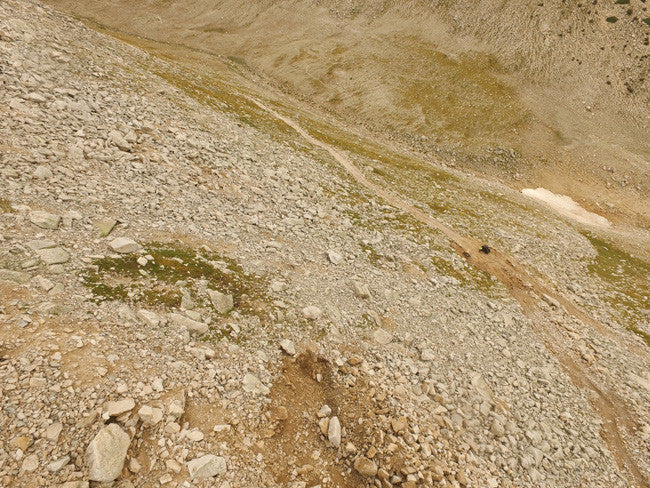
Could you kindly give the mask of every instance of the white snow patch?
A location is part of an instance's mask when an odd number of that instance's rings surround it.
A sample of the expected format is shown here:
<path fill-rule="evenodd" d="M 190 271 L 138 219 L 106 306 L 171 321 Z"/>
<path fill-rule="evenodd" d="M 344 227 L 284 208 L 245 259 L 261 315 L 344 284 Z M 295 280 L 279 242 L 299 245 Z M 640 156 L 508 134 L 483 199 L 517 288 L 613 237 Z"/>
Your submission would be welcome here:
<path fill-rule="evenodd" d="M 590 212 L 583 208 L 569 196 L 555 194 L 548 190 L 543 188 L 532 189 L 530 188 L 521 189 L 522 194 L 543 202 L 560 214 L 564 216 L 575 220 L 583 224 L 600 227 L 610 227 L 611 223 L 605 218 L 597 214 Z"/>

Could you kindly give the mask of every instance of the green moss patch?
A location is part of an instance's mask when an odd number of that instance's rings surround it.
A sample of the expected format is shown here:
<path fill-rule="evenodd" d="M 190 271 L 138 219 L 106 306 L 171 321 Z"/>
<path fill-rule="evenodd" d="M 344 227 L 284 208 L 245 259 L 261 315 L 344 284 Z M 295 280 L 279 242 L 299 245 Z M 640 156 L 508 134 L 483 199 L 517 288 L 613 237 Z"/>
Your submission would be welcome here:
<path fill-rule="evenodd" d="M 0 198 L 0 213 L 13 213 L 14 209 L 11 205 L 10 201 L 4 198 Z"/>
<path fill-rule="evenodd" d="M 267 303 L 265 278 L 245 272 L 241 266 L 230 258 L 211 252 L 170 244 L 154 242 L 146 245 L 144 254 L 153 257 L 145 266 L 140 266 L 137 262 L 138 255 L 107 257 L 95 260 L 83 274 L 84 283 L 92 292 L 95 302 L 118 300 L 133 304 L 140 304 L 160 308 L 173 308 L 180 307 L 182 299 L 181 286 L 192 294 L 194 301 L 211 309 L 209 301 L 197 291 L 210 288 L 233 296 L 235 310 L 242 314 L 264 317 Z"/>
<path fill-rule="evenodd" d="M 598 276 L 606 285 L 605 299 L 625 325 L 627 329 L 638 335 L 650 346 L 650 335 L 639 328 L 640 323 L 647 322 L 647 314 L 650 309 L 650 264 L 624 251 L 609 243 L 585 232 L 585 236 L 597 252 L 596 258 L 589 264 L 588 269 L 591 273 Z"/>

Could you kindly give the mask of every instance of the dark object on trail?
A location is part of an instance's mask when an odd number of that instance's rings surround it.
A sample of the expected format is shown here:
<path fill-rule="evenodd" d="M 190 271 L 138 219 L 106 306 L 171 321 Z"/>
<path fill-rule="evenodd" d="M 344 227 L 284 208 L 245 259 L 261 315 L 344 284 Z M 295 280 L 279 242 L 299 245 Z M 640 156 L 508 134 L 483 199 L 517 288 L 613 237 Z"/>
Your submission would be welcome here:
<path fill-rule="evenodd" d="M 462 253 L 463 257 L 467 258 L 466 259 L 471 257 L 470 253 L 466 251 L 463 251 Z"/>
<path fill-rule="evenodd" d="M 491 252 L 491 248 L 489 246 L 485 245 L 483 245 L 482 247 L 481 245 L 480 252 L 486 253 L 484 254 L 489 254 Z"/>

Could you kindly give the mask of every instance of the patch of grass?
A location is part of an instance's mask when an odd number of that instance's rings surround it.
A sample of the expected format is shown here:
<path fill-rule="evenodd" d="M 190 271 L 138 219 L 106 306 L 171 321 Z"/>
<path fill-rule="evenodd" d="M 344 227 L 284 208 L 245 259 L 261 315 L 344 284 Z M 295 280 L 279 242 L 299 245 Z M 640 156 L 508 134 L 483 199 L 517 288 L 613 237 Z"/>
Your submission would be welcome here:
<path fill-rule="evenodd" d="M 597 252 L 597 256 L 588 267 L 589 272 L 599 277 L 608 287 L 604 298 L 607 302 L 625 323 L 627 329 L 638 335 L 650 346 L 650 336 L 639 328 L 639 324 L 647 322 L 647 314 L 650 309 L 650 264 L 633 256 L 611 244 L 588 233 L 583 233 Z"/>
<path fill-rule="evenodd" d="M 264 304 L 269 302 L 265 294 L 266 282 L 264 278 L 244 272 L 243 268 L 233 260 L 213 252 L 200 251 L 177 245 L 153 242 L 145 246 L 145 254 L 153 257 L 146 266 L 140 266 L 137 262 L 138 255 L 130 255 L 97 259 L 83 274 L 84 284 L 91 290 L 96 301 L 118 300 L 134 304 L 138 303 L 166 309 L 180 307 L 182 298 L 179 282 L 184 282 L 187 289 L 198 289 L 200 284 L 204 287 L 233 295 L 235 309 L 241 314 L 266 317 Z"/>

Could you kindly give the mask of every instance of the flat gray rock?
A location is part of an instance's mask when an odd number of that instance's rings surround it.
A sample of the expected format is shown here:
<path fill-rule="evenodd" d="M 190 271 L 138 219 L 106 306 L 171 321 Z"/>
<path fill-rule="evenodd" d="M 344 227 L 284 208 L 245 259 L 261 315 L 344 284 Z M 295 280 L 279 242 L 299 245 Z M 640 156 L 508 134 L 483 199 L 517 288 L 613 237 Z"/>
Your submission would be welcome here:
<path fill-rule="evenodd" d="M 138 251 L 142 248 L 137 242 L 132 239 L 124 237 L 118 237 L 113 240 L 109 243 L 109 247 L 114 251 L 118 253 L 126 254 Z"/>
<path fill-rule="evenodd" d="M 61 216 L 42 211 L 32 211 L 29 215 L 30 222 L 37 226 L 41 228 L 48 229 L 57 229 L 59 225 L 61 220 Z"/>
<path fill-rule="evenodd" d="M 196 321 L 182 315 L 181 314 L 171 313 L 169 316 L 173 323 L 177 325 L 185 328 L 191 332 L 196 332 L 200 334 L 205 334 L 208 330 L 208 325 L 202 322 Z"/>
<path fill-rule="evenodd" d="M 42 249 L 38 250 L 37 253 L 42 261 L 47 265 L 62 264 L 67 262 L 70 258 L 70 254 L 61 247 L 50 248 Z"/>

